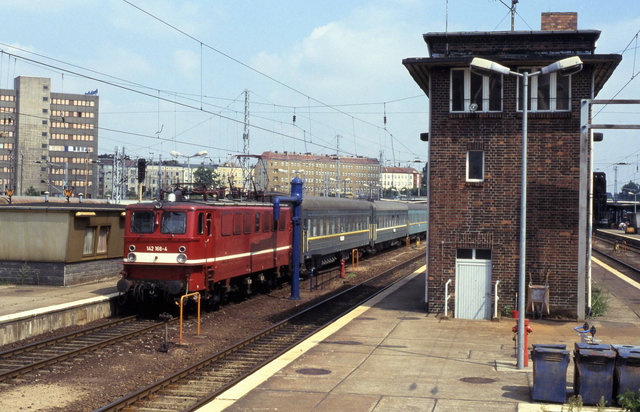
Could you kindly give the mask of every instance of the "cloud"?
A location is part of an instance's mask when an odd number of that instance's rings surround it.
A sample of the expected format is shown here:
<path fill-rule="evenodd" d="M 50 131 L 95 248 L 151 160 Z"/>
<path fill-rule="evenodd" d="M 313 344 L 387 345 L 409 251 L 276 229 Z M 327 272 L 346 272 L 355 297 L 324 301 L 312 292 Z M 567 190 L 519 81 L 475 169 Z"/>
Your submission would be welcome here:
<path fill-rule="evenodd" d="M 394 95 L 387 90 L 399 79 L 410 79 L 401 63 L 403 58 L 413 55 L 426 55 L 426 48 L 420 38 L 420 29 L 403 24 L 397 13 L 386 7 L 369 6 L 355 10 L 350 16 L 343 20 L 333 21 L 315 28 L 301 41 L 293 45 L 287 50 L 277 53 L 262 52 L 253 59 L 252 66 L 276 78 L 283 78 L 311 95 L 322 95 L 335 97 L 335 91 L 339 90 L 341 95 L 363 98 L 369 94 Z"/>
<path fill-rule="evenodd" d="M 173 63 L 176 71 L 180 73 L 183 77 L 194 76 L 199 75 L 200 65 L 200 56 L 191 50 L 185 49 L 181 49 L 177 50 L 174 50 L 172 55 L 173 59 Z"/>

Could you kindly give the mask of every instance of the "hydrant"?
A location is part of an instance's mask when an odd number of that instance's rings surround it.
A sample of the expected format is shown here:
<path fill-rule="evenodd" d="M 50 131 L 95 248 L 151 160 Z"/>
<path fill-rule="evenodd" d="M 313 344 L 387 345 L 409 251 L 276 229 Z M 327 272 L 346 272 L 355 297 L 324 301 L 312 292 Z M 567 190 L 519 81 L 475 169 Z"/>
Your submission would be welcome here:
<path fill-rule="evenodd" d="M 533 330 L 529 325 L 529 319 L 525 318 L 524 322 L 525 326 L 524 343 L 524 367 L 528 367 L 528 334 L 533 332 Z M 518 322 L 517 324 L 518 319 L 516 317 L 516 324 L 512 329 L 512 333 L 516 334 L 513 339 L 514 341 L 517 339 L 518 327 Z"/>
<path fill-rule="evenodd" d="M 341 264 L 340 277 L 343 278 L 345 277 L 345 260 L 343 259 L 341 259 Z"/>

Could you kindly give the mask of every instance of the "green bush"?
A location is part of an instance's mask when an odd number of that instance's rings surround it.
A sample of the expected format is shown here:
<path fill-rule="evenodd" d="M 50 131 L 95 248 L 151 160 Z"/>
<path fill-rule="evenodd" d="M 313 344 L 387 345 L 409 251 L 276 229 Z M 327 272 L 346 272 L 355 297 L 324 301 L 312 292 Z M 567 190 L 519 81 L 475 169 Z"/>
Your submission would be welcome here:
<path fill-rule="evenodd" d="M 632 392 L 631 390 L 626 390 L 628 391 L 618 396 L 618 402 L 621 407 L 626 411 L 636 412 L 640 412 L 640 389 L 636 392 Z"/>

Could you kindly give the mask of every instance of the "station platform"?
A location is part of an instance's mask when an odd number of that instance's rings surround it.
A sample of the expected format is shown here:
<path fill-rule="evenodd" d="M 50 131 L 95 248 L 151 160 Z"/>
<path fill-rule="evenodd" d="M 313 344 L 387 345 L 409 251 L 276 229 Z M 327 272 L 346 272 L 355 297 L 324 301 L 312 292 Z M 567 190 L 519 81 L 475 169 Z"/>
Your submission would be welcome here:
<path fill-rule="evenodd" d="M 118 276 L 97 282 L 81 285 L 66 286 L 4 285 L 0 285 L 0 321 L 22 316 L 27 313 L 45 312 L 90 300 L 106 300 L 118 294 L 116 284 L 120 277 Z"/>
<path fill-rule="evenodd" d="M 203 407 L 198 411 L 331 411 L 340 410 L 365 411 L 566 411 L 567 405 L 535 403 L 531 402 L 533 379 L 532 362 L 522 370 L 517 369 L 513 327 L 517 320 L 504 318 L 499 321 L 446 320 L 424 312 L 422 301 L 424 296 L 424 273 L 418 271 L 403 283 L 368 302 L 283 355 Z M 596 337 L 607 343 L 640 344 L 640 326 L 635 312 L 612 296 L 607 316 L 588 320 L 599 329 Z M 529 343 L 563 343 L 570 351 L 580 339 L 573 328 L 583 323 L 548 320 L 529 320 L 534 332 L 528 336 Z M 572 397 L 573 367 L 570 363 L 567 372 L 567 397 Z M 606 269 L 594 264 L 594 280 L 606 275 Z M 598 410 L 584 406 L 583 411 Z"/>
<path fill-rule="evenodd" d="M 533 379 L 532 362 L 522 370 L 517 369 L 513 327 L 517 320 L 504 318 L 499 321 L 475 321 L 452 318 L 445 319 L 424 312 L 424 271 L 417 271 L 407 279 L 338 320 L 236 385 L 200 410 L 205 411 L 251 411 L 255 410 L 320 411 L 348 410 L 359 411 L 458 411 L 477 410 L 508 411 L 567 411 L 567 405 L 535 403 L 531 401 Z M 75 305 L 88 299 L 107 299 L 116 292 L 114 279 L 88 285 L 65 287 L 19 286 L 0 286 L 0 319 L 31 312 L 44 312 Z M 612 293 L 606 315 L 587 320 L 598 329 L 597 337 L 605 343 L 640 344 L 640 303 L 634 307 Z M 533 332 L 528 337 L 529 348 L 534 343 L 562 343 L 570 350 L 579 339 L 573 328 L 583 323 L 533 318 L 530 322 Z M 594 282 L 626 282 L 625 287 L 635 294 L 640 287 L 610 274 L 612 269 L 593 263 Z M 568 397 L 572 395 L 573 367 L 570 363 L 567 372 Z M 582 411 L 596 410 L 583 406 Z"/>

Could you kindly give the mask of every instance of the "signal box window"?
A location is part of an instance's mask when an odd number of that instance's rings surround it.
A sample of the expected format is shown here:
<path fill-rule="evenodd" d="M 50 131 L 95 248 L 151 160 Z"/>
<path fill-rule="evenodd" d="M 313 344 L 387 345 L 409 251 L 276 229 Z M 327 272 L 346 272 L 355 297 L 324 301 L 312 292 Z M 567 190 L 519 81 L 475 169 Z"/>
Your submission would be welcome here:
<path fill-rule="evenodd" d="M 483 181 L 484 177 L 484 151 L 471 150 L 467 152 L 466 176 L 466 180 L 470 182 L 479 182 Z"/>
<path fill-rule="evenodd" d="M 163 212 L 161 222 L 161 233 L 166 234 L 182 234 L 186 233 L 186 223 L 187 217 L 185 212 Z"/>
<path fill-rule="evenodd" d="M 452 69 L 450 79 L 450 112 L 497 112 L 502 111 L 502 75 L 496 74 L 491 74 L 487 76 L 477 74 L 472 72 L 468 69 Z"/>
<path fill-rule="evenodd" d="M 155 214 L 150 211 L 138 211 L 136 212 L 132 212 L 131 216 L 130 229 L 130 233 L 153 233 L 155 230 Z"/>
<path fill-rule="evenodd" d="M 570 111 L 570 97 L 571 75 L 565 76 L 557 72 L 544 75 L 538 75 L 529 78 L 528 97 L 528 110 L 533 111 Z M 523 107 L 520 78 L 518 80 L 518 105 L 517 110 L 522 111 Z M 517 71 L 521 73 L 538 71 L 540 68 L 521 68 Z"/>

